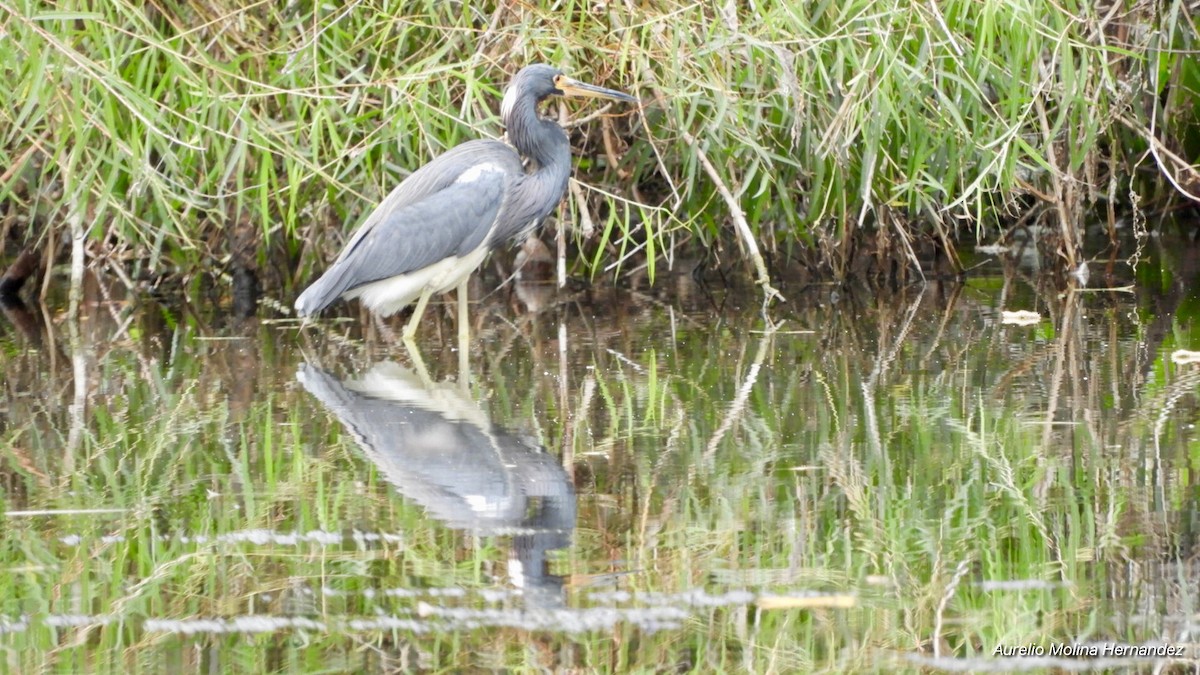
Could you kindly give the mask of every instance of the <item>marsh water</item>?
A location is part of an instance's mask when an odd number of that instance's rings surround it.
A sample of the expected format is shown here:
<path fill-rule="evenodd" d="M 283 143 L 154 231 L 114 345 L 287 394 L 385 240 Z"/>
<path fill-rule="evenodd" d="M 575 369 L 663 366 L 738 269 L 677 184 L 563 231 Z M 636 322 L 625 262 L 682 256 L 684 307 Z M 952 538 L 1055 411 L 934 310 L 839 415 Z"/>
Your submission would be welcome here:
<path fill-rule="evenodd" d="M 128 297 L 92 279 L 78 322 L 57 306 L 6 306 L 0 334 L 4 386 L 0 412 L 0 667 L 7 672 L 405 672 L 409 671 L 722 672 L 1087 669 L 1197 669 L 1200 589 L 1200 447 L 1196 440 L 1200 370 L 1187 350 L 1200 349 L 1200 251 L 1166 244 L 1153 246 L 1136 270 L 1095 262 L 1088 288 L 1044 284 L 1018 265 L 984 264 L 964 280 L 927 280 L 884 291 L 786 282 L 769 331 L 756 293 L 664 273 L 654 286 L 475 289 L 470 347 L 460 353 L 451 297 L 428 313 L 416 355 L 348 307 L 305 327 L 264 306 L 253 319 L 229 319 L 216 304 Z"/>

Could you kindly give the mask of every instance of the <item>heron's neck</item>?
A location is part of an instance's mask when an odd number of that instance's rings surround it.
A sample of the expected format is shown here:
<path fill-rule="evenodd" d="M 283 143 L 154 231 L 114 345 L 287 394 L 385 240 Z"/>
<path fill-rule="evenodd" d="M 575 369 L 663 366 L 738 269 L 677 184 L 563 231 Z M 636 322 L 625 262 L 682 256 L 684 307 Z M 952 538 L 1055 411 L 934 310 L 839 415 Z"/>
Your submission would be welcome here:
<path fill-rule="evenodd" d="M 569 141 L 566 134 L 558 124 L 552 120 L 541 118 L 537 113 L 537 104 L 531 100 L 522 100 L 514 104 L 514 109 L 510 111 L 505 122 L 510 141 L 522 156 L 532 159 L 536 164 L 536 173 L 546 173 L 554 176 L 562 173 L 569 174 L 570 164 L 570 154 Z"/>

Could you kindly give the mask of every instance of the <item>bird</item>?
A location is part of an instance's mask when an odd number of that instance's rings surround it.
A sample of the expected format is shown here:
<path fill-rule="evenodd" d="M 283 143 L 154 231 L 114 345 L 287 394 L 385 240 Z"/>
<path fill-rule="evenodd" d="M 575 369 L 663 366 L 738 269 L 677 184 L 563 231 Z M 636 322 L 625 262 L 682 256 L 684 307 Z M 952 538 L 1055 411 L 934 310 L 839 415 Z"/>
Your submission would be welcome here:
<path fill-rule="evenodd" d="M 374 209 L 325 273 L 295 300 L 298 316 L 310 317 L 340 299 L 358 298 L 377 317 L 391 316 L 416 300 L 414 311 L 402 335 L 406 343 L 411 343 L 430 296 L 458 287 L 460 338 L 465 336 L 467 312 L 467 279 L 490 252 L 509 240 L 520 240 L 536 228 L 557 206 L 566 190 L 571 168 L 569 137 L 556 121 L 538 115 L 538 105 L 551 96 L 595 97 L 635 103 L 639 100 L 626 93 L 593 85 L 569 77 L 556 67 L 540 63 L 525 66 L 511 80 L 501 101 L 501 117 L 507 132 L 508 143 L 497 140 L 473 140 L 458 145 L 411 173 Z"/>

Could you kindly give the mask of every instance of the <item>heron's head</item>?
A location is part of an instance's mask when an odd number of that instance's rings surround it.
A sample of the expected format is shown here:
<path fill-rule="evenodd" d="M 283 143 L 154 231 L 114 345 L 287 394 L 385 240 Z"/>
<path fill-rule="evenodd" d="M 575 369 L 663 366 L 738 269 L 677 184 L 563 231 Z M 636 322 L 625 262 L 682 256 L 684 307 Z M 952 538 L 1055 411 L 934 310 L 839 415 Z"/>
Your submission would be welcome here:
<path fill-rule="evenodd" d="M 531 64 L 521 69 L 507 87 L 501 109 L 502 117 L 506 119 L 519 101 L 527 99 L 537 103 L 551 96 L 594 97 L 633 102 L 638 100 L 625 93 L 582 82 L 569 77 L 556 68 L 545 64 Z"/>

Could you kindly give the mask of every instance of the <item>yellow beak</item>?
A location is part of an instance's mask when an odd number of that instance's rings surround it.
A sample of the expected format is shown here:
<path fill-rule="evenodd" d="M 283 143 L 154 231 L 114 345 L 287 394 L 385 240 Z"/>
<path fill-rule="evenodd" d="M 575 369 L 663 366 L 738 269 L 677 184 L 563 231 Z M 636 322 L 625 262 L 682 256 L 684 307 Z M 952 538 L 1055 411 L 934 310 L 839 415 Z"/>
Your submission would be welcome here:
<path fill-rule="evenodd" d="M 559 76 L 555 81 L 555 86 L 561 91 L 563 96 L 604 98 L 636 103 L 639 99 L 619 91 L 605 88 L 590 84 L 564 76 Z"/>

